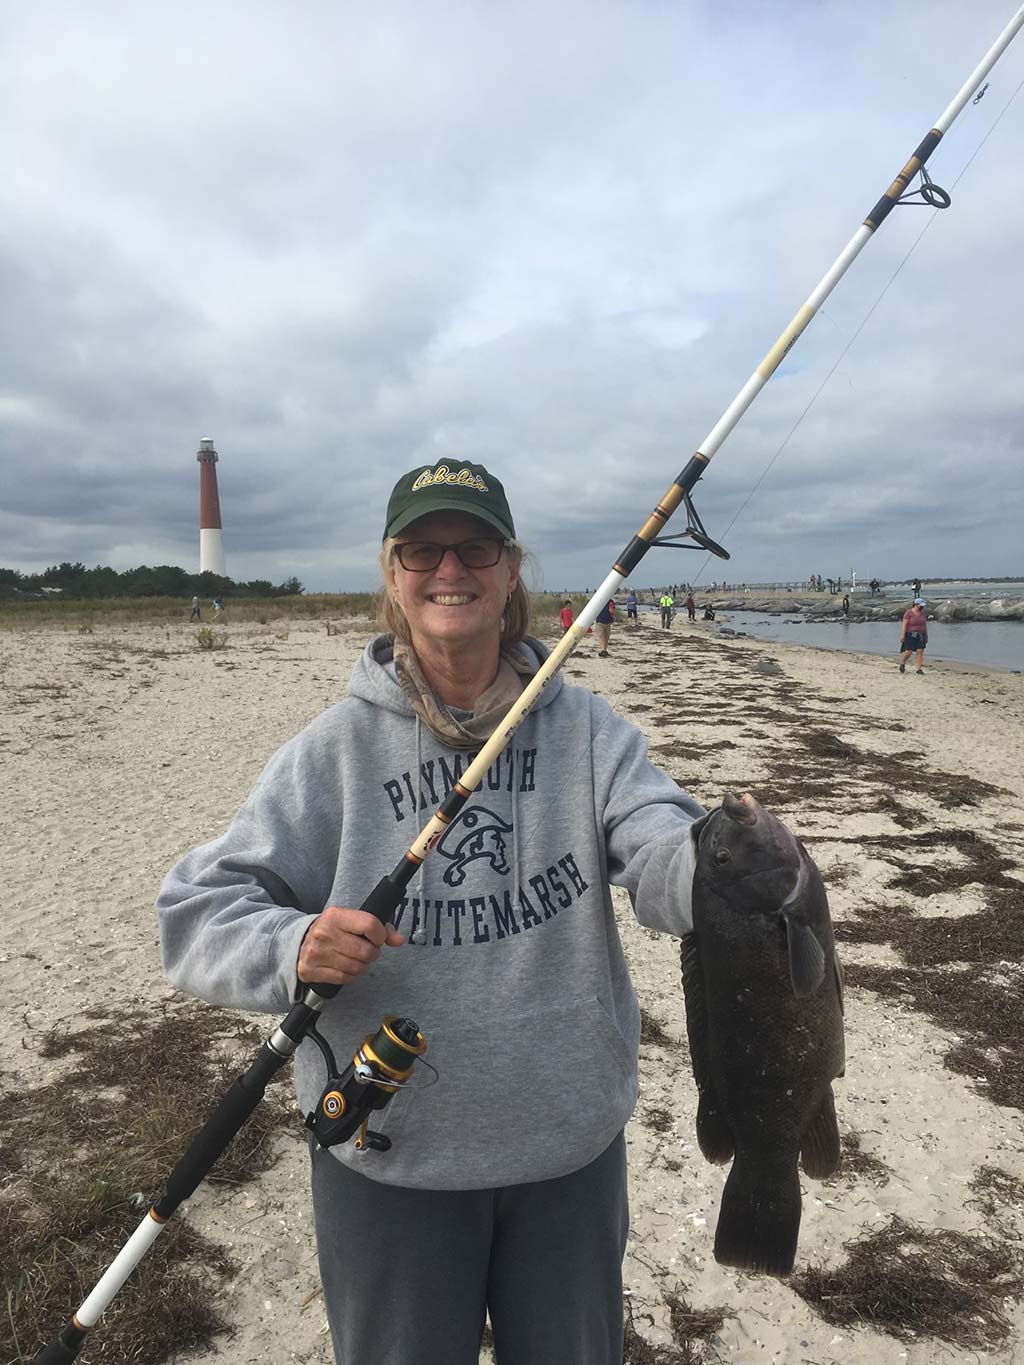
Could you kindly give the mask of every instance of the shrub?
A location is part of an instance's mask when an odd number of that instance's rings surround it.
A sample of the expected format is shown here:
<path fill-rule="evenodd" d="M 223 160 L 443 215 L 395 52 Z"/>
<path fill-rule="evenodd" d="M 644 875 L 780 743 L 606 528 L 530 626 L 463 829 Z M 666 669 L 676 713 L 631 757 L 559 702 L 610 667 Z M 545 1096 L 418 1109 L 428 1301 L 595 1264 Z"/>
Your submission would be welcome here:
<path fill-rule="evenodd" d="M 195 634 L 196 647 L 201 650 L 212 650 L 221 649 L 226 646 L 228 638 L 226 631 L 216 631 L 207 625 L 198 629 Z"/>

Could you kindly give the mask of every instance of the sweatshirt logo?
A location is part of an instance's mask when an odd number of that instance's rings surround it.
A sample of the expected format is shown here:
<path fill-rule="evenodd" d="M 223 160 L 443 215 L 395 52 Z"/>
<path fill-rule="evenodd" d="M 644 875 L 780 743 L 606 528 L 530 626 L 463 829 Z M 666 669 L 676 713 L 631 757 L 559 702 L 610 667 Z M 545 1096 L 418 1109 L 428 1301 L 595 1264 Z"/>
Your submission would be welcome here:
<path fill-rule="evenodd" d="M 449 860 L 450 865 L 444 870 L 443 879 L 448 886 L 458 887 L 465 881 L 467 864 L 479 859 L 487 860 L 497 875 L 508 875 L 510 869 L 506 860 L 506 848 L 504 836 L 512 832 L 512 825 L 487 808 L 479 805 L 464 812 L 454 820 L 436 846 L 436 851 Z"/>

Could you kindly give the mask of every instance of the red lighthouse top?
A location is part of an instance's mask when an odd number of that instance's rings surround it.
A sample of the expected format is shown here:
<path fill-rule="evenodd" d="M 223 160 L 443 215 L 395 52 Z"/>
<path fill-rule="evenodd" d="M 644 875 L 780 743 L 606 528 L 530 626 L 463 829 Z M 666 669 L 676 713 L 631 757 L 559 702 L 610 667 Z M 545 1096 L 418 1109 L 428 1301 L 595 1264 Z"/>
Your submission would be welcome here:
<path fill-rule="evenodd" d="M 212 438 L 202 438 L 197 456 L 201 466 L 200 489 L 200 529 L 221 529 L 221 518 L 215 465 L 219 458 L 214 448 Z"/>

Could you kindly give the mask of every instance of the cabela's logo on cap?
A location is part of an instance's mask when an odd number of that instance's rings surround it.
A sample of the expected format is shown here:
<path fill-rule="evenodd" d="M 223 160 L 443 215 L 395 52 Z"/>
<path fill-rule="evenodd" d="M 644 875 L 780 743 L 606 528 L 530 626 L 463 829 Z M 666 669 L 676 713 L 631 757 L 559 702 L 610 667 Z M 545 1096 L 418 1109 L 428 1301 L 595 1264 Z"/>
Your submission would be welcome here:
<path fill-rule="evenodd" d="M 456 486 L 483 493 L 490 492 L 488 486 L 480 476 L 465 468 L 453 471 L 445 464 L 440 464 L 434 469 L 425 469 L 417 477 L 411 486 L 413 492 L 442 485 Z"/>

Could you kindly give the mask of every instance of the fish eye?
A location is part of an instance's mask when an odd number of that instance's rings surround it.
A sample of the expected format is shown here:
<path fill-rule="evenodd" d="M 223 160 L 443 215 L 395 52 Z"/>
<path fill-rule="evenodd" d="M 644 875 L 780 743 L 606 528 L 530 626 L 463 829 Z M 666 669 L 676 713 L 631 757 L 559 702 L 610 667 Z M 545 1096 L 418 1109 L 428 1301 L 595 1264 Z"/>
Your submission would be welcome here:
<path fill-rule="evenodd" d="M 731 861 L 731 854 L 728 850 L 723 848 L 718 850 L 715 854 L 714 857 L 715 862 L 720 865 L 725 865 Z"/>

